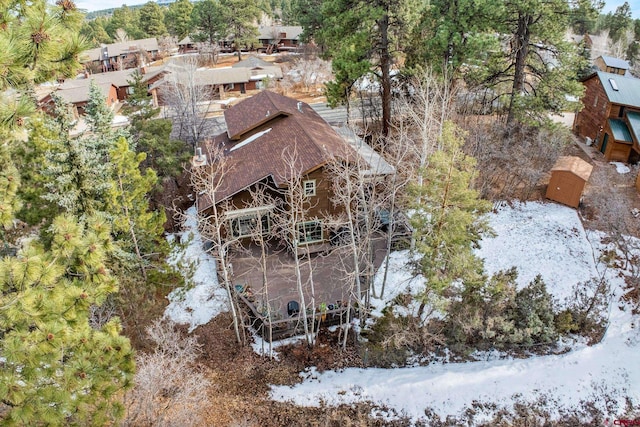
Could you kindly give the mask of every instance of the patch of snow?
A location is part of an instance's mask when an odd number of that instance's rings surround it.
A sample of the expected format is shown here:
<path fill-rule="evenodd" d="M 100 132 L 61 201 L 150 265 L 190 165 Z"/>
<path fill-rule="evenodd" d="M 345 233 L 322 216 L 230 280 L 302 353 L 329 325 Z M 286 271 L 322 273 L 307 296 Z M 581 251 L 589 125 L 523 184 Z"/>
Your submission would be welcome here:
<path fill-rule="evenodd" d="M 112 126 L 123 126 L 129 124 L 129 120 L 126 116 L 120 115 L 114 115 L 114 117 L 112 121 Z"/>
<path fill-rule="evenodd" d="M 621 174 L 625 174 L 630 172 L 631 171 L 629 167 L 625 164 L 620 162 L 611 162 L 609 163 L 615 166 L 618 173 Z"/>
<path fill-rule="evenodd" d="M 581 403 L 588 402 L 611 418 L 621 418 L 625 413 L 626 398 L 636 405 L 640 402 L 640 364 L 636 363 L 640 345 L 640 336 L 629 308 L 614 303 L 610 309 L 609 326 L 602 342 L 590 347 L 583 343 L 573 344 L 573 350 L 565 354 L 532 357 L 528 359 L 505 359 L 498 353 L 477 354 L 481 361 L 462 363 L 434 362 L 427 366 L 390 369 L 349 369 L 319 373 L 314 369 L 301 373 L 302 383 L 294 386 L 271 386 L 272 399 L 308 406 L 351 404 L 367 401 L 389 408 L 389 413 L 379 409 L 374 413 L 385 418 L 404 413 L 414 421 L 425 420 L 425 409 L 444 419 L 448 416 L 462 416 L 467 409 L 475 408 L 475 423 L 488 421 L 502 408 L 510 410 L 516 402 L 528 405 L 535 403 L 546 409 L 556 419 L 562 417 L 564 410 L 580 409 Z M 484 258 L 488 270 L 492 272 L 516 266 L 519 273 L 518 284 L 524 286 L 540 273 L 547 284 L 549 292 L 560 298 L 567 297 L 573 284 L 597 276 L 595 261 L 601 248 L 596 232 L 592 235 L 593 247 L 573 209 L 554 204 L 527 203 L 501 209 L 489 219 L 498 236 L 483 239 L 479 255 Z M 407 252 L 392 253 L 385 301 L 419 283 L 412 280 L 407 272 Z M 620 270 L 611 268 L 604 270 L 614 292 L 614 301 L 618 301 L 625 285 Z M 473 407 L 475 403 L 495 404 L 495 406 Z M 379 315 L 381 301 L 373 309 Z M 379 286 L 379 274 L 374 283 Z"/>
<path fill-rule="evenodd" d="M 489 216 L 489 224 L 496 233 L 496 237 L 486 237 L 482 239 L 477 255 L 484 260 L 486 273 L 491 274 L 516 266 L 518 273 L 517 282 L 520 288 L 528 285 L 539 273 L 545 282 L 550 293 L 562 301 L 571 296 L 572 286 L 579 282 L 585 282 L 598 275 L 593 249 L 575 210 L 558 204 L 531 203 L 515 203 L 513 207 L 503 206 L 494 214 Z"/>
<path fill-rule="evenodd" d="M 269 357 L 269 355 L 276 360 L 279 360 L 279 356 L 276 350 L 279 347 L 285 346 L 290 344 L 294 344 L 305 340 L 306 337 L 303 335 L 296 336 L 280 340 L 274 341 L 271 344 L 271 348 L 269 342 L 260 337 L 255 331 L 251 331 L 253 341 L 251 344 L 252 348 L 257 355 L 265 356 Z"/>
<path fill-rule="evenodd" d="M 202 237 L 198 231 L 197 222 L 197 213 L 195 207 L 191 207 L 186 212 L 187 218 L 183 226 L 184 232 L 168 236 L 169 242 L 178 239 L 182 246 L 178 245 L 169 258 L 169 263 L 177 267 L 187 282 L 187 287 L 173 290 L 168 296 L 170 303 L 166 308 L 164 316 L 177 323 L 190 325 L 189 332 L 193 331 L 197 326 L 205 324 L 220 313 L 228 311 L 228 299 L 226 290 L 218 283 L 215 259 L 204 250 Z"/>
<path fill-rule="evenodd" d="M 238 143 L 232 147 L 229 151 L 233 151 L 242 147 L 256 140 L 262 136 L 266 134 L 272 130 L 272 128 L 269 128 L 252 135 L 243 141 Z"/>

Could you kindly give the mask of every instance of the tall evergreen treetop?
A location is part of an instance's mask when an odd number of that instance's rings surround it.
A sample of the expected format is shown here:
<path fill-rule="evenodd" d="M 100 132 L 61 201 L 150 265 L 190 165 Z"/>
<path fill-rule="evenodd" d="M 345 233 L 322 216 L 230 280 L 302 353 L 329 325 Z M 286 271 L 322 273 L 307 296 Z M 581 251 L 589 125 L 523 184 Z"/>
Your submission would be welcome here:
<path fill-rule="evenodd" d="M 415 231 L 416 239 L 415 251 L 420 255 L 420 271 L 426 279 L 427 290 L 441 293 L 456 281 L 469 282 L 482 280 L 482 265 L 473 252 L 483 233 L 490 229 L 482 215 L 490 210 L 490 203 L 480 199 L 478 193 L 470 187 L 474 176 L 475 160 L 462 152 L 463 132 L 450 122 L 445 122 L 441 138 L 442 148 L 430 156 L 428 164 L 422 172 L 422 183 L 410 184 L 411 207 L 415 212 L 411 218 L 411 223 Z"/>
<path fill-rule="evenodd" d="M 139 13 L 140 18 L 139 25 L 146 37 L 159 37 L 165 35 L 167 31 L 164 21 L 164 12 L 156 2 L 152 1 L 146 3 L 140 8 Z"/>

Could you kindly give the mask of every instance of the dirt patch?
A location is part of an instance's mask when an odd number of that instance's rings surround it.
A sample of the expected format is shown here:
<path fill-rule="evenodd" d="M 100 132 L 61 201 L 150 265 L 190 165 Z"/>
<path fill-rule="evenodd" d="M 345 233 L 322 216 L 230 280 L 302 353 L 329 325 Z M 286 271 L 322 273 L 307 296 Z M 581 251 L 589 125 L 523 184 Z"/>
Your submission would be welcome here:
<path fill-rule="evenodd" d="M 571 155 L 578 155 L 591 163 L 594 167 L 590 178 L 583 193 L 583 201 L 578 209 L 586 229 L 625 234 L 640 237 L 640 197 L 635 186 L 636 178 L 640 169 L 640 165 L 626 165 L 628 171 L 624 173 L 616 165 L 605 161 L 604 156 L 593 147 L 577 142 L 571 149 Z"/>
<path fill-rule="evenodd" d="M 363 404 L 335 407 L 306 408 L 287 403 L 276 402 L 269 399 L 270 384 L 281 385 L 291 385 L 301 382 L 299 372 L 313 365 L 319 370 L 343 368 L 349 366 L 362 366 L 357 347 L 353 346 L 354 340 L 350 337 L 345 352 L 340 347 L 337 334 L 325 330 L 319 334 L 316 346 L 309 348 L 304 343 L 278 348 L 279 360 L 272 360 L 258 355 L 248 346 L 237 345 L 230 315 L 226 314 L 217 317 L 206 325 L 201 326 L 194 332 L 203 346 L 203 352 L 199 360 L 213 385 L 210 389 L 209 406 L 205 409 L 205 425 L 228 426 L 284 426 L 405 426 L 410 424 L 406 418 L 391 422 L 371 418 L 372 405 Z"/>

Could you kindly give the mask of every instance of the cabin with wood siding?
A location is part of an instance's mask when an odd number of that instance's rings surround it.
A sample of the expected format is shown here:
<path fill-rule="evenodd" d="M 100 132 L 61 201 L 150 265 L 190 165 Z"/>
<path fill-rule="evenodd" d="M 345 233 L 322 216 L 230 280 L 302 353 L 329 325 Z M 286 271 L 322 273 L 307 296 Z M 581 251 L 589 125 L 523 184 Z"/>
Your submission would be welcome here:
<path fill-rule="evenodd" d="M 599 71 L 582 80 L 585 87 L 585 93 L 582 101 L 585 108 L 575 116 L 573 128 L 574 133 L 583 138 L 587 143 L 591 143 L 601 151 L 607 161 L 619 161 L 629 163 L 637 163 L 640 157 L 640 79 Z"/>
<path fill-rule="evenodd" d="M 202 144 L 199 148 L 202 154 L 196 155 L 191 167 L 216 167 L 210 163 L 217 157 L 224 165 L 224 172 L 214 193 L 198 190 L 197 207 L 200 213 L 210 214 L 214 205 L 227 217 L 225 236 L 249 240 L 259 223 L 263 233 L 270 233 L 270 216 L 273 206 L 258 206 L 253 199 L 256 190 L 261 188 L 286 208 L 290 203 L 286 198 L 293 193 L 290 185 L 297 185 L 304 198 L 304 220 L 297 224 L 298 237 L 288 245 L 309 246 L 327 245 L 331 240 L 332 232 L 324 223 L 324 218 L 344 212 L 344 207 L 333 203 L 333 191 L 331 179 L 327 175 L 326 165 L 334 159 L 347 162 L 354 161 L 359 156 L 372 167 L 371 173 L 390 174 L 396 171 L 379 156 L 372 160 L 367 158 L 374 150 L 366 151 L 360 146 L 355 147 L 318 115 L 308 104 L 268 91 L 264 91 L 224 111 L 227 131 Z"/>

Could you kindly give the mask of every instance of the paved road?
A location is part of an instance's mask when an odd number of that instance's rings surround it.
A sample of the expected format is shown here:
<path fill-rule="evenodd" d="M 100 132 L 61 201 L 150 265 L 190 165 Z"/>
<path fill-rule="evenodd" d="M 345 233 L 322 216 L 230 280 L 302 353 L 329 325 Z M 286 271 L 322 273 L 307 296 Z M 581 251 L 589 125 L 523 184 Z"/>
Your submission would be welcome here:
<path fill-rule="evenodd" d="M 334 126 L 343 125 L 347 123 L 347 109 L 343 106 L 332 109 L 327 106 L 326 103 L 315 103 L 310 105 L 325 121 Z M 215 116 L 207 119 L 208 123 L 207 126 L 208 132 L 211 136 L 216 135 L 226 130 L 226 126 L 223 116 Z M 356 105 L 352 105 L 350 112 L 350 123 L 360 118 L 362 114 L 361 110 Z"/>

